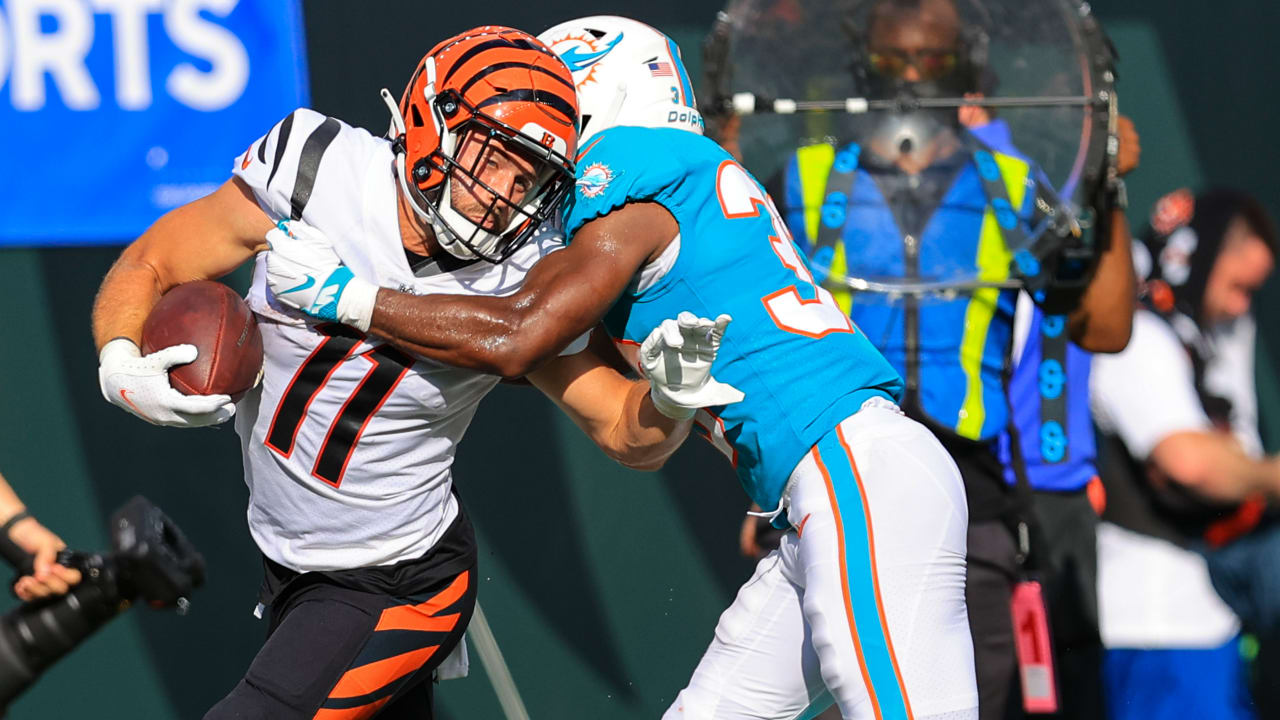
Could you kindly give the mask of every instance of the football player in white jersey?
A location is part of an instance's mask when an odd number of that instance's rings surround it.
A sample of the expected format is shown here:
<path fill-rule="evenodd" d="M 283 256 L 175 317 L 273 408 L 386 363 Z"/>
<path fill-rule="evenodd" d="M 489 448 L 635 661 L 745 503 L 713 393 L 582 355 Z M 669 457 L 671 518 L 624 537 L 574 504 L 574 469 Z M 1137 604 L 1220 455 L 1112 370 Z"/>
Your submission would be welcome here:
<path fill-rule="evenodd" d="M 393 118 L 390 141 L 303 108 L 289 115 L 236 160 L 232 178 L 211 195 L 166 214 L 124 251 L 103 282 L 93 312 L 102 390 L 107 400 L 154 424 L 200 427 L 235 417 L 250 496 L 249 531 L 264 555 L 265 579 L 260 599 L 271 611 L 269 638 L 242 680 L 206 718 L 314 718 L 430 717 L 430 673 L 456 646 L 474 607 L 476 552 L 470 524 L 452 489 L 450 468 L 456 447 L 482 396 L 500 379 L 411 356 L 365 334 L 374 295 L 343 291 L 350 278 L 411 293 L 511 294 L 538 257 L 557 248 L 561 238 L 545 223 L 572 185 L 578 111 L 572 76 L 559 58 L 532 36 L 507 28 L 482 26 L 436 45 L 419 64 L 397 108 L 383 90 Z M 684 438 L 695 408 L 735 401 L 741 395 L 708 375 L 725 323 L 688 317 L 658 327 L 642 353 L 654 367 L 650 381 L 627 381 L 578 343 L 528 376 L 611 456 L 630 467 L 657 468 Z M 195 359 L 193 346 L 173 346 L 142 357 L 139 346 L 142 323 L 162 293 L 180 282 L 223 276 L 264 249 L 271 238 L 305 241 L 319 232 L 333 238 L 348 271 L 345 277 L 295 277 L 299 285 L 314 284 L 308 315 L 278 304 L 267 284 L 261 256 L 247 300 L 257 314 L 266 356 L 261 384 L 234 405 L 227 396 L 183 396 L 169 385 L 167 368 Z"/>

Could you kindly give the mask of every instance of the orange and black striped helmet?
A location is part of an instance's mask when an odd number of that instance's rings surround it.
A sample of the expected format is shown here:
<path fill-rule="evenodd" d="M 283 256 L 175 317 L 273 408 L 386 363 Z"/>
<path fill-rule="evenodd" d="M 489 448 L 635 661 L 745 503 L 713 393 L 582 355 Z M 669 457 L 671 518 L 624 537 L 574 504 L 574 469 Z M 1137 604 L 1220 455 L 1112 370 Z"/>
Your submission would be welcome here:
<path fill-rule="evenodd" d="M 572 186 L 579 116 L 573 78 L 564 63 L 540 41 L 525 32 L 498 26 L 482 26 L 438 43 L 419 63 L 393 115 L 392 132 L 401 184 L 419 215 L 429 222 L 443 248 L 456 256 L 500 262 L 531 237 L 534 230 L 554 213 Z M 537 180 L 515 197 L 494 191 L 480 179 L 477 166 L 463 167 L 456 155 L 460 142 L 469 133 L 479 133 L 485 143 L 499 143 L 505 152 L 516 153 L 535 168 Z M 452 208 L 451 181 L 461 179 L 484 190 L 491 199 L 484 217 L 479 223 Z"/>

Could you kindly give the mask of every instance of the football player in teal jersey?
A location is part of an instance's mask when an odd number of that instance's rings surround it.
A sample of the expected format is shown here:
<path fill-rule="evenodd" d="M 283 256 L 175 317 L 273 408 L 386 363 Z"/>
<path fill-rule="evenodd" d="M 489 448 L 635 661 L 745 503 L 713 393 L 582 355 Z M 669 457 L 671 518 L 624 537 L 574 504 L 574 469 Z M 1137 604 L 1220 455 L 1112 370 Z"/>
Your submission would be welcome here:
<path fill-rule="evenodd" d="M 566 22 L 540 35 L 573 70 L 583 116 L 576 186 L 564 217 L 568 247 L 537 262 L 522 289 L 507 297 L 415 296 L 381 288 L 367 317 L 346 318 L 332 290 L 369 292 L 312 233 L 276 242 L 267 258 L 269 280 L 279 302 L 330 320 L 365 323 L 372 332 L 424 357 L 515 378 L 539 367 L 575 338 L 600 323 L 637 367 L 675 381 L 702 359 L 695 352 L 660 364 L 645 357 L 639 343 L 667 318 L 720 317 L 707 333 L 723 333 L 714 376 L 744 394 L 742 401 L 698 410 L 694 421 L 734 465 L 746 491 L 787 533 L 779 549 L 765 558 L 722 618 L 709 648 L 666 718 L 804 718 L 835 703 L 846 718 L 976 718 L 978 705 L 964 594 L 966 499 L 955 465 L 930 432 L 898 411 L 902 380 L 811 275 L 770 198 L 746 170 L 702 132 L 692 88 L 675 44 L 658 30 L 621 17 L 593 17 Z M 463 188 L 484 203 L 489 187 Z M 668 406 L 667 411 L 687 417 L 695 411 Z M 346 285 L 325 282 L 336 271 Z"/>

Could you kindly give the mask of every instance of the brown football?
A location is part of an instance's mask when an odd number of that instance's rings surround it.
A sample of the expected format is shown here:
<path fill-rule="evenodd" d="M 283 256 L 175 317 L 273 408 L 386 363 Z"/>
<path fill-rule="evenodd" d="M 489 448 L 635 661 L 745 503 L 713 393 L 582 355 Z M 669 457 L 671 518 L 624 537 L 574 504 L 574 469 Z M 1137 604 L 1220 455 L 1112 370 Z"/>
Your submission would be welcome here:
<path fill-rule="evenodd" d="M 193 363 L 172 367 L 169 374 L 172 386 L 184 394 L 227 394 L 237 399 L 257 382 L 263 363 L 263 347 L 255 316 L 244 301 L 230 287 L 214 281 L 197 281 L 177 285 L 165 293 L 147 317 L 143 329 L 143 353 L 147 354 L 176 344 L 192 344 L 198 349 L 198 357 Z"/>

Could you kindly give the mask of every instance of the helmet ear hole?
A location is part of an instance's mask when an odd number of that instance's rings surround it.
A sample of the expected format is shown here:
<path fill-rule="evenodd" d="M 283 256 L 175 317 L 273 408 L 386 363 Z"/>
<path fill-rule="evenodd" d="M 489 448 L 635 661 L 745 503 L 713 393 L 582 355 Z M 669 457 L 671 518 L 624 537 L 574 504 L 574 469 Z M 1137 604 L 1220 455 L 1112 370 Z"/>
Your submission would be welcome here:
<path fill-rule="evenodd" d="M 418 106 L 415 104 L 410 107 L 412 117 L 413 127 L 423 127 L 425 123 Z"/>
<path fill-rule="evenodd" d="M 439 96 L 436 101 L 437 106 L 442 114 L 446 118 L 450 118 L 457 114 L 460 108 L 460 104 L 456 93 L 452 91 L 446 91 Z"/>
<path fill-rule="evenodd" d="M 420 185 L 430 179 L 433 171 L 426 158 L 421 158 L 414 166 L 412 171 L 414 182 Z"/>

